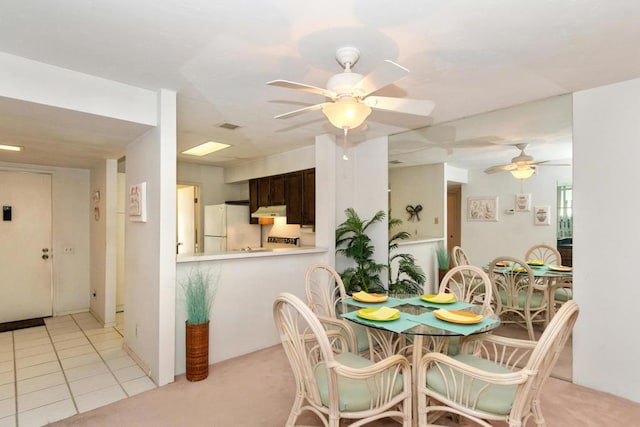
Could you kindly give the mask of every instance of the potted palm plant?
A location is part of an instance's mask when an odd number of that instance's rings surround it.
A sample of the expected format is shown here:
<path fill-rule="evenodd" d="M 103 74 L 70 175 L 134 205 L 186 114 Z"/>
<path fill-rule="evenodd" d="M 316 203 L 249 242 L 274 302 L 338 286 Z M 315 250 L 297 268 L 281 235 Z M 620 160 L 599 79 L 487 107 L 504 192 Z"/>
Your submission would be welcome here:
<path fill-rule="evenodd" d="M 386 292 L 379 275 L 388 266 L 376 262 L 373 258 L 374 248 L 370 238 L 366 233 L 369 226 L 384 219 L 385 213 L 379 210 L 370 220 L 364 220 L 359 217 L 353 208 L 349 208 L 344 211 L 347 219 L 336 228 L 336 253 L 341 254 L 355 261 L 355 266 L 348 268 L 340 274 L 345 286 L 345 290 L 349 293 L 362 290 L 368 292 Z"/>
<path fill-rule="evenodd" d="M 189 381 L 199 381 L 208 377 L 209 367 L 209 328 L 211 308 L 217 292 L 218 280 L 218 274 L 214 275 L 210 270 L 202 271 L 199 267 L 190 272 L 186 279 L 182 284 L 185 298 L 187 318 L 185 323 L 186 377 Z"/>
<path fill-rule="evenodd" d="M 394 234 L 390 234 L 389 241 L 388 284 L 388 289 L 390 294 L 418 294 L 422 293 L 425 280 L 425 275 L 422 269 L 416 263 L 414 255 L 403 253 L 395 253 L 398 247 L 398 241 L 406 239 L 410 237 L 409 233 L 405 231 L 401 231 Z M 388 224 L 389 232 L 394 228 L 401 225 L 402 221 L 396 218 L 392 218 L 390 211 Z M 394 277 L 392 270 L 392 263 L 397 262 L 397 270 Z"/>

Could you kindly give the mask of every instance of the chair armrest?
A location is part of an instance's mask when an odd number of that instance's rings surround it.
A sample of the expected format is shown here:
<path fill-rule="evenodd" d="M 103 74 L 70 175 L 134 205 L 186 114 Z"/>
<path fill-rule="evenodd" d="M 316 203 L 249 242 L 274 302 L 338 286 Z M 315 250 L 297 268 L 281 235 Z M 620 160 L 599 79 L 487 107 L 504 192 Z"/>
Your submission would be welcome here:
<path fill-rule="evenodd" d="M 336 372 L 341 375 L 351 378 L 358 379 L 366 379 L 374 376 L 380 373 L 393 369 L 397 370 L 409 378 L 409 384 L 411 380 L 411 367 L 409 361 L 405 356 L 399 355 L 393 355 L 366 367 L 354 368 L 336 362 Z"/>
<path fill-rule="evenodd" d="M 347 351 L 357 354 L 358 350 L 354 331 L 346 321 L 340 319 L 323 316 L 317 316 L 326 331 L 330 339 L 333 334 L 329 332 L 337 332 L 343 336 L 346 341 L 347 348 L 341 349 L 341 353 Z"/>

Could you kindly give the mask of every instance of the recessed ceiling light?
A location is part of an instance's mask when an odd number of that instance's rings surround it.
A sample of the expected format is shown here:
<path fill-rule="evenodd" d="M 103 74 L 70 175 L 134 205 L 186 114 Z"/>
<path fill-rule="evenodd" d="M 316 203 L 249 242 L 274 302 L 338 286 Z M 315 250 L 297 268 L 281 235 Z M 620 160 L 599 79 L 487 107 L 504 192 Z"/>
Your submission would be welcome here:
<path fill-rule="evenodd" d="M 182 154 L 192 155 L 197 156 L 203 156 L 229 147 L 231 145 L 212 141 L 207 142 L 189 149 L 182 152 Z"/>
<path fill-rule="evenodd" d="M 24 148 L 20 146 L 8 145 L 0 144 L 0 150 L 11 151 L 22 151 L 23 149 Z"/>

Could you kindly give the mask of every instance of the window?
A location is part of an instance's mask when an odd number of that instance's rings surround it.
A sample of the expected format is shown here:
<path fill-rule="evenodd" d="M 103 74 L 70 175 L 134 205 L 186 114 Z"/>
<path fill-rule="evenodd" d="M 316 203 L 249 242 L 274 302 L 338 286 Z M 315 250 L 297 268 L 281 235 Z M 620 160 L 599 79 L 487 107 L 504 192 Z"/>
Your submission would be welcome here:
<path fill-rule="evenodd" d="M 573 225 L 572 212 L 573 207 L 572 198 L 572 185 L 562 185 L 558 187 L 558 200 L 557 207 L 558 205 L 557 226 L 557 239 L 572 238 L 572 229 Z"/>

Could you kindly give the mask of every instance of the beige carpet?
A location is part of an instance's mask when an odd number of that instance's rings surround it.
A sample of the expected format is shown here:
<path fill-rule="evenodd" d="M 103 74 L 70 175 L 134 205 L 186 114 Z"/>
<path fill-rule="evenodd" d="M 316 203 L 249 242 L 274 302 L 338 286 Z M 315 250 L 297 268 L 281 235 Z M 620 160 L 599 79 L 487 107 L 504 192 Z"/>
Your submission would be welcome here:
<path fill-rule="evenodd" d="M 53 424 L 57 426 L 150 426 L 279 427 L 284 425 L 293 400 L 295 390 L 291 371 L 281 346 L 276 346 L 211 366 L 209 378 L 200 382 L 190 383 L 182 376 L 176 377 L 176 382 Z M 572 384 L 552 377 L 544 387 L 543 410 L 549 427 L 582 426 L 629 426 L 640 425 L 640 404 Z M 306 417 L 297 423 L 303 425 L 322 425 L 311 417 Z M 372 427 L 397 426 L 391 420 L 374 423 Z"/>

